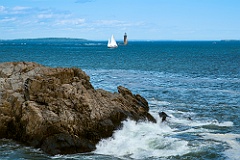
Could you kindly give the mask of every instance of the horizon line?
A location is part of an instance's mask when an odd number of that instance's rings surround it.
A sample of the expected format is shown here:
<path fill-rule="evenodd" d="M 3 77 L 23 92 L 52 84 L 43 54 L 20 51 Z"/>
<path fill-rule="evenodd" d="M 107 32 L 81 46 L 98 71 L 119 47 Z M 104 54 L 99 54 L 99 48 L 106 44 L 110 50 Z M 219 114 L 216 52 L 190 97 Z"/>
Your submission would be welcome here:
<path fill-rule="evenodd" d="M 128 41 L 240 41 L 240 39 L 208 39 L 210 40 L 204 39 L 191 39 L 193 40 L 189 39 L 188 40 L 184 39 L 180 40 L 170 39 L 128 39 Z M 86 41 L 107 41 L 107 39 L 105 40 L 101 39 L 97 40 L 93 40 L 84 38 L 68 37 L 38 37 L 40 38 L 35 37 L 37 38 L 16 38 L 4 39 L 0 39 L 0 41 L 4 41 L 19 40 L 31 40 L 48 39 L 72 39 Z M 122 39 L 116 39 L 116 41 L 122 41 Z"/>

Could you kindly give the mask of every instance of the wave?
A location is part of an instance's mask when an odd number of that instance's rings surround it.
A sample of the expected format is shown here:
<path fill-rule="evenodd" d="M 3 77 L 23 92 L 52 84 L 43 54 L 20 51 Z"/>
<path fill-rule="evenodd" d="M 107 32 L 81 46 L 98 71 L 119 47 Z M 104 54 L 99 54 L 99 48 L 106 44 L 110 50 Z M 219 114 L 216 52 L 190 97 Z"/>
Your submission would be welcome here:
<path fill-rule="evenodd" d="M 240 158 L 240 154 L 239 150 L 240 146 L 240 142 L 239 142 L 235 140 L 240 138 L 240 135 L 238 134 L 230 134 L 232 133 L 224 134 L 218 134 L 206 133 L 201 135 L 205 138 L 203 139 L 209 140 L 213 140 L 218 141 L 224 143 L 224 142 L 227 143 L 228 147 L 229 148 L 225 150 L 224 153 L 228 158 L 229 156 L 229 159 L 234 160 L 239 160 Z"/>
<path fill-rule="evenodd" d="M 158 117 L 156 112 L 152 113 L 157 120 L 156 124 L 148 122 L 144 122 L 136 123 L 135 121 L 127 120 L 123 122 L 123 128 L 115 132 L 111 138 L 105 139 L 100 142 L 97 146 L 97 150 L 93 153 L 101 154 L 110 155 L 120 158 L 146 159 L 151 158 L 167 158 L 177 156 L 181 156 L 189 154 L 193 155 L 203 151 L 216 145 L 223 144 L 227 141 L 226 139 L 222 140 L 219 138 L 220 141 L 218 143 L 214 143 L 214 141 L 218 135 L 229 137 L 230 142 L 228 143 L 228 147 L 233 148 L 230 150 L 226 149 L 225 153 L 229 158 L 233 158 L 237 156 L 239 152 L 235 152 L 236 147 L 240 145 L 236 140 L 240 135 L 235 133 L 235 135 L 230 133 L 222 134 L 214 133 L 214 128 L 204 128 L 205 125 L 214 125 L 220 127 L 233 127 L 233 122 L 215 122 L 195 121 L 189 120 L 183 117 L 176 117 L 170 113 L 172 112 L 171 109 L 168 113 L 171 118 L 168 119 L 167 122 L 161 122 L 161 119 Z M 234 155 L 230 155 L 229 152 L 234 152 Z M 232 144 L 238 144 L 235 148 Z"/>
<path fill-rule="evenodd" d="M 112 138 L 107 139 L 103 140 L 97 145 L 97 150 L 94 152 L 98 154 L 114 155 L 112 156 L 123 158 L 123 157 L 128 158 L 140 159 L 153 157 L 157 158 L 158 157 L 165 157 L 178 155 L 182 155 L 190 152 L 188 145 L 187 147 L 188 142 L 180 139 L 170 137 L 166 138 L 166 135 L 174 131 L 170 127 L 164 126 L 160 127 L 159 124 L 145 123 L 138 123 L 128 120 L 123 123 L 123 128 L 115 132 Z"/>

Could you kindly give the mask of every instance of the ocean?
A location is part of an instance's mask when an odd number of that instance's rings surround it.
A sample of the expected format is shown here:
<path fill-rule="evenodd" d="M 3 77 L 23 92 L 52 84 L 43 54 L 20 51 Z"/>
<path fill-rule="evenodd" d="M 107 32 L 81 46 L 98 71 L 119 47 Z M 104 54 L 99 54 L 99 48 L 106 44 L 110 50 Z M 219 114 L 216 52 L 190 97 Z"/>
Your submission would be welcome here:
<path fill-rule="evenodd" d="M 240 160 L 240 154 L 240 41 L 131 41 L 125 46 L 121 44 L 115 49 L 111 49 L 107 48 L 107 41 L 90 41 L 74 39 L 40 39 L 32 40 L 23 39 L 21 40 L 0 40 L 0 62 L 25 61 L 31 61 L 52 67 L 79 67 L 89 75 L 94 88 L 102 88 L 111 92 L 117 92 L 117 86 L 121 85 L 127 87 L 135 94 L 140 94 L 148 100 L 150 108 L 150 112 L 157 120 L 156 124 L 145 122 L 137 123 L 133 121 L 129 120 L 124 121 L 122 129 L 115 131 L 112 137 L 100 141 L 95 152 L 83 154 L 59 155 L 51 156 L 44 154 L 41 150 L 22 145 L 12 140 L 6 139 L 0 139 L 0 159 L 35 159 L 37 160 L 48 159 L 60 160 L 64 159 L 78 160 L 139 159 L 149 160 L 156 159 L 176 159 L 193 160 L 195 159 Z M 169 115 L 166 122 L 162 122 L 157 113 L 163 111 Z"/>

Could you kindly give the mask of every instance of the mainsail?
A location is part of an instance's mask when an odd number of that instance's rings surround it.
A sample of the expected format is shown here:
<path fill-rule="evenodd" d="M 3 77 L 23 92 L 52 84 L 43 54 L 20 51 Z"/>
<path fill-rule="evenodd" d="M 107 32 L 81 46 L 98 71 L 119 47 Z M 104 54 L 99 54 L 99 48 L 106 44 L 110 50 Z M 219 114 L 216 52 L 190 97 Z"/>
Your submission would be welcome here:
<path fill-rule="evenodd" d="M 113 35 L 112 34 L 111 39 L 108 40 L 108 42 L 107 46 L 110 48 L 114 48 L 118 47 L 118 46 L 115 40 Z"/>

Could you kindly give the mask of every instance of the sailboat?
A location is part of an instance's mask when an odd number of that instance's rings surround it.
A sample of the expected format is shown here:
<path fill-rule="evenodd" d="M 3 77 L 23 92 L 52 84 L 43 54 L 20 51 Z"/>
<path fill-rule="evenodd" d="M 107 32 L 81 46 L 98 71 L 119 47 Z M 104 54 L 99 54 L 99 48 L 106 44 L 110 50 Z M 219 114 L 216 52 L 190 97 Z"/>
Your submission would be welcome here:
<path fill-rule="evenodd" d="M 108 42 L 107 47 L 110 48 L 117 48 L 118 46 L 115 40 L 113 35 L 112 34 L 111 39 L 108 39 Z"/>

